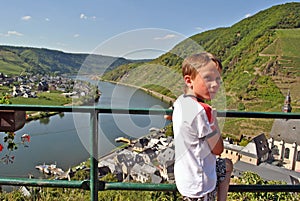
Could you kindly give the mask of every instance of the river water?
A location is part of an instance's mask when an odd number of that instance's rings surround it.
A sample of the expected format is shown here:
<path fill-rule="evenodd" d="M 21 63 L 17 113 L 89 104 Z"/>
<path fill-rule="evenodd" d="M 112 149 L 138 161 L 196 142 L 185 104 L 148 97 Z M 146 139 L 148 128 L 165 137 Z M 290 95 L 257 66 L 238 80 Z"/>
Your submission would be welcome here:
<path fill-rule="evenodd" d="M 9 154 L 15 157 L 13 163 L 5 164 L 0 164 L 0 173 L 1 177 L 28 177 L 29 173 L 37 177 L 41 177 L 41 174 L 35 168 L 36 165 L 44 164 L 52 164 L 56 163 L 58 167 L 66 170 L 79 164 L 89 158 L 89 114 L 68 113 L 53 116 L 47 119 L 32 121 L 26 124 L 23 128 L 16 132 L 16 141 L 20 141 L 20 136 L 26 133 L 32 137 L 28 147 L 24 147 L 23 145 L 19 145 L 17 150 Z M 120 144 L 114 142 L 115 138 L 122 136 L 129 138 L 138 138 L 148 133 L 150 127 L 162 128 L 167 124 L 162 115 L 138 115 L 120 114 L 116 115 L 106 114 L 99 114 L 100 123 L 99 130 L 99 156 L 103 156 Z M 99 82 L 98 85 L 102 93 L 98 105 L 105 107 L 122 108 L 168 108 L 168 105 L 160 100 L 149 95 L 142 91 L 137 89 L 105 82 Z M 5 148 L 0 154 L 1 159 L 7 153 Z M 0 142 L 2 143 L 3 139 L 1 137 Z"/>

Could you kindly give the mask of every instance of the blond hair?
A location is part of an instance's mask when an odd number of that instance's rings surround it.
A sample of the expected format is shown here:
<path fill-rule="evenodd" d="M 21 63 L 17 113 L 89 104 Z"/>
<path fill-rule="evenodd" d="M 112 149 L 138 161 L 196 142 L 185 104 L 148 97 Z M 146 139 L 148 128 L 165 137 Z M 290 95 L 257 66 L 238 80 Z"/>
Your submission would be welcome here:
<path fill-rule="evenodd" d="M 185 58 L 182 64 L 182 72 L 183 78 L 185 75 L 189 75 L 193 78 L 195 78 L 198 72 L 197 70 L 202 67 L 207 65 L 208 63 L 212 61 L 215 63 L 218 70 L 221 74 L 222 69 L 222 65 L 220 60 L 210 53 L 206 52 L 201 52 L 203 53 L 198 53 Z"/>

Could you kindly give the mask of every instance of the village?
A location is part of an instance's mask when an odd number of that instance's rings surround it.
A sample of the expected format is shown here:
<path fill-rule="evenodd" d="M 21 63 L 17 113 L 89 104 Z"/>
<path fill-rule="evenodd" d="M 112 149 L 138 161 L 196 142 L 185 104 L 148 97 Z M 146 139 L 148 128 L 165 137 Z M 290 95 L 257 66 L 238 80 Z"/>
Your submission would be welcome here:
<path fill-rule="evenodd" d="M 12 87 L 9 94 L 14 97 L 33 98 L 37 98 L 37 94 L 40 92 L 59 91 L 63 95 L 67 97 L 77 98 L 84 97 L 95 97 L 101 94 L 97 87 L 92 86 L 87 82 L 79 80 L 74 80 L 67 76 L 57 75 L 53 76 L 47 75 L 32 75 L 30 74 L 11 77 L 4 74 L 0 72 L 0 86 Z"/>

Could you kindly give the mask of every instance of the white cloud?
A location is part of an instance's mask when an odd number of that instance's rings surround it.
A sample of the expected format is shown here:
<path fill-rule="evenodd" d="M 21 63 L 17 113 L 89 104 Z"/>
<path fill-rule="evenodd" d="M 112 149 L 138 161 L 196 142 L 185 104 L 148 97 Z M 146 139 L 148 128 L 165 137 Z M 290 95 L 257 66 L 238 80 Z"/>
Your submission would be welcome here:
<path fill-rule="evenodd" d="M 80 36 L 79 34 L 74 34 L 73 37 L 76 38 Z"/>
<path fill-rule="evenodd" d="M 172 38 L 176 38 L 176 35 L 174 34 L 168 34 L 162 37 L 155 37 L 154 40 L 167 40 Z"/>
<path fill-rule="evenodd" d="M 81 15 L 80 13 L 80 19 L 88 20 L 88 19 L 92 20 L 96 20 L 96 16 L 92 16 L 90 17 L 82 13 Z"/>
<path fill-rule="evenodd" d="M 245 15 L 245 18 L 247 18 L 253 15 L 249 13 Z"/>
<path fill-rule="evenodd" d="M 87 19 L 87 16 L 84 14 L 80 14 L 80 19 Z"/>
<path fill-rule="evenodd" d="M 45 18 L 45 21 L 50 21 L 50 19 L 49 18 Z"/>
<path fill-rule="evenodd" d="M 23 34 L 16 31 L 8 31 L 8 32 L 4 34 L 0 34 L 0 36 L 10 37 L 11 36 L 23 36 Z"/>
<path fill-rule="evenodd" d="M 31 19 L 32 17 L 28 15 L 26 16 L 21 17 L 21 20 L 27 21 Z"/>
<path fill-rule="evenodd" d="M 195 29 L 199 31 L 203 31 L 205 29 L 201 27 L 196 27 Z"/>

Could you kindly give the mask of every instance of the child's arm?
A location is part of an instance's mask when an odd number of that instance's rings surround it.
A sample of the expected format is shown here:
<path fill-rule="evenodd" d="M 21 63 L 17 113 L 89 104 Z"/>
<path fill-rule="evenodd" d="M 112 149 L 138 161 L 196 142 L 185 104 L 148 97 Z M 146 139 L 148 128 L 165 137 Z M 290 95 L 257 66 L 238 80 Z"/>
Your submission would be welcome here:
<path fill-rule="evenodd" d="M 220 155 L 223 151 L 224 149 L 223 140 L 221 134 L 217 131 L 215 134 L 210 136 L 206 139 L 208 143 L 212 153 L 216 155 Z"/>
<path fill-rule="evenodd" d="M 213 112 L 214 124 L 214 129 L 216 133 L 213 135 L 208 136 L 207 141 L 210 147 L 212 153 L 216 155 L 220 155 L 223 151 L 224 150 L 223 139 L 220 132 L 217 119 L 217 112 L 214 108 L 212 114 Z"/>

